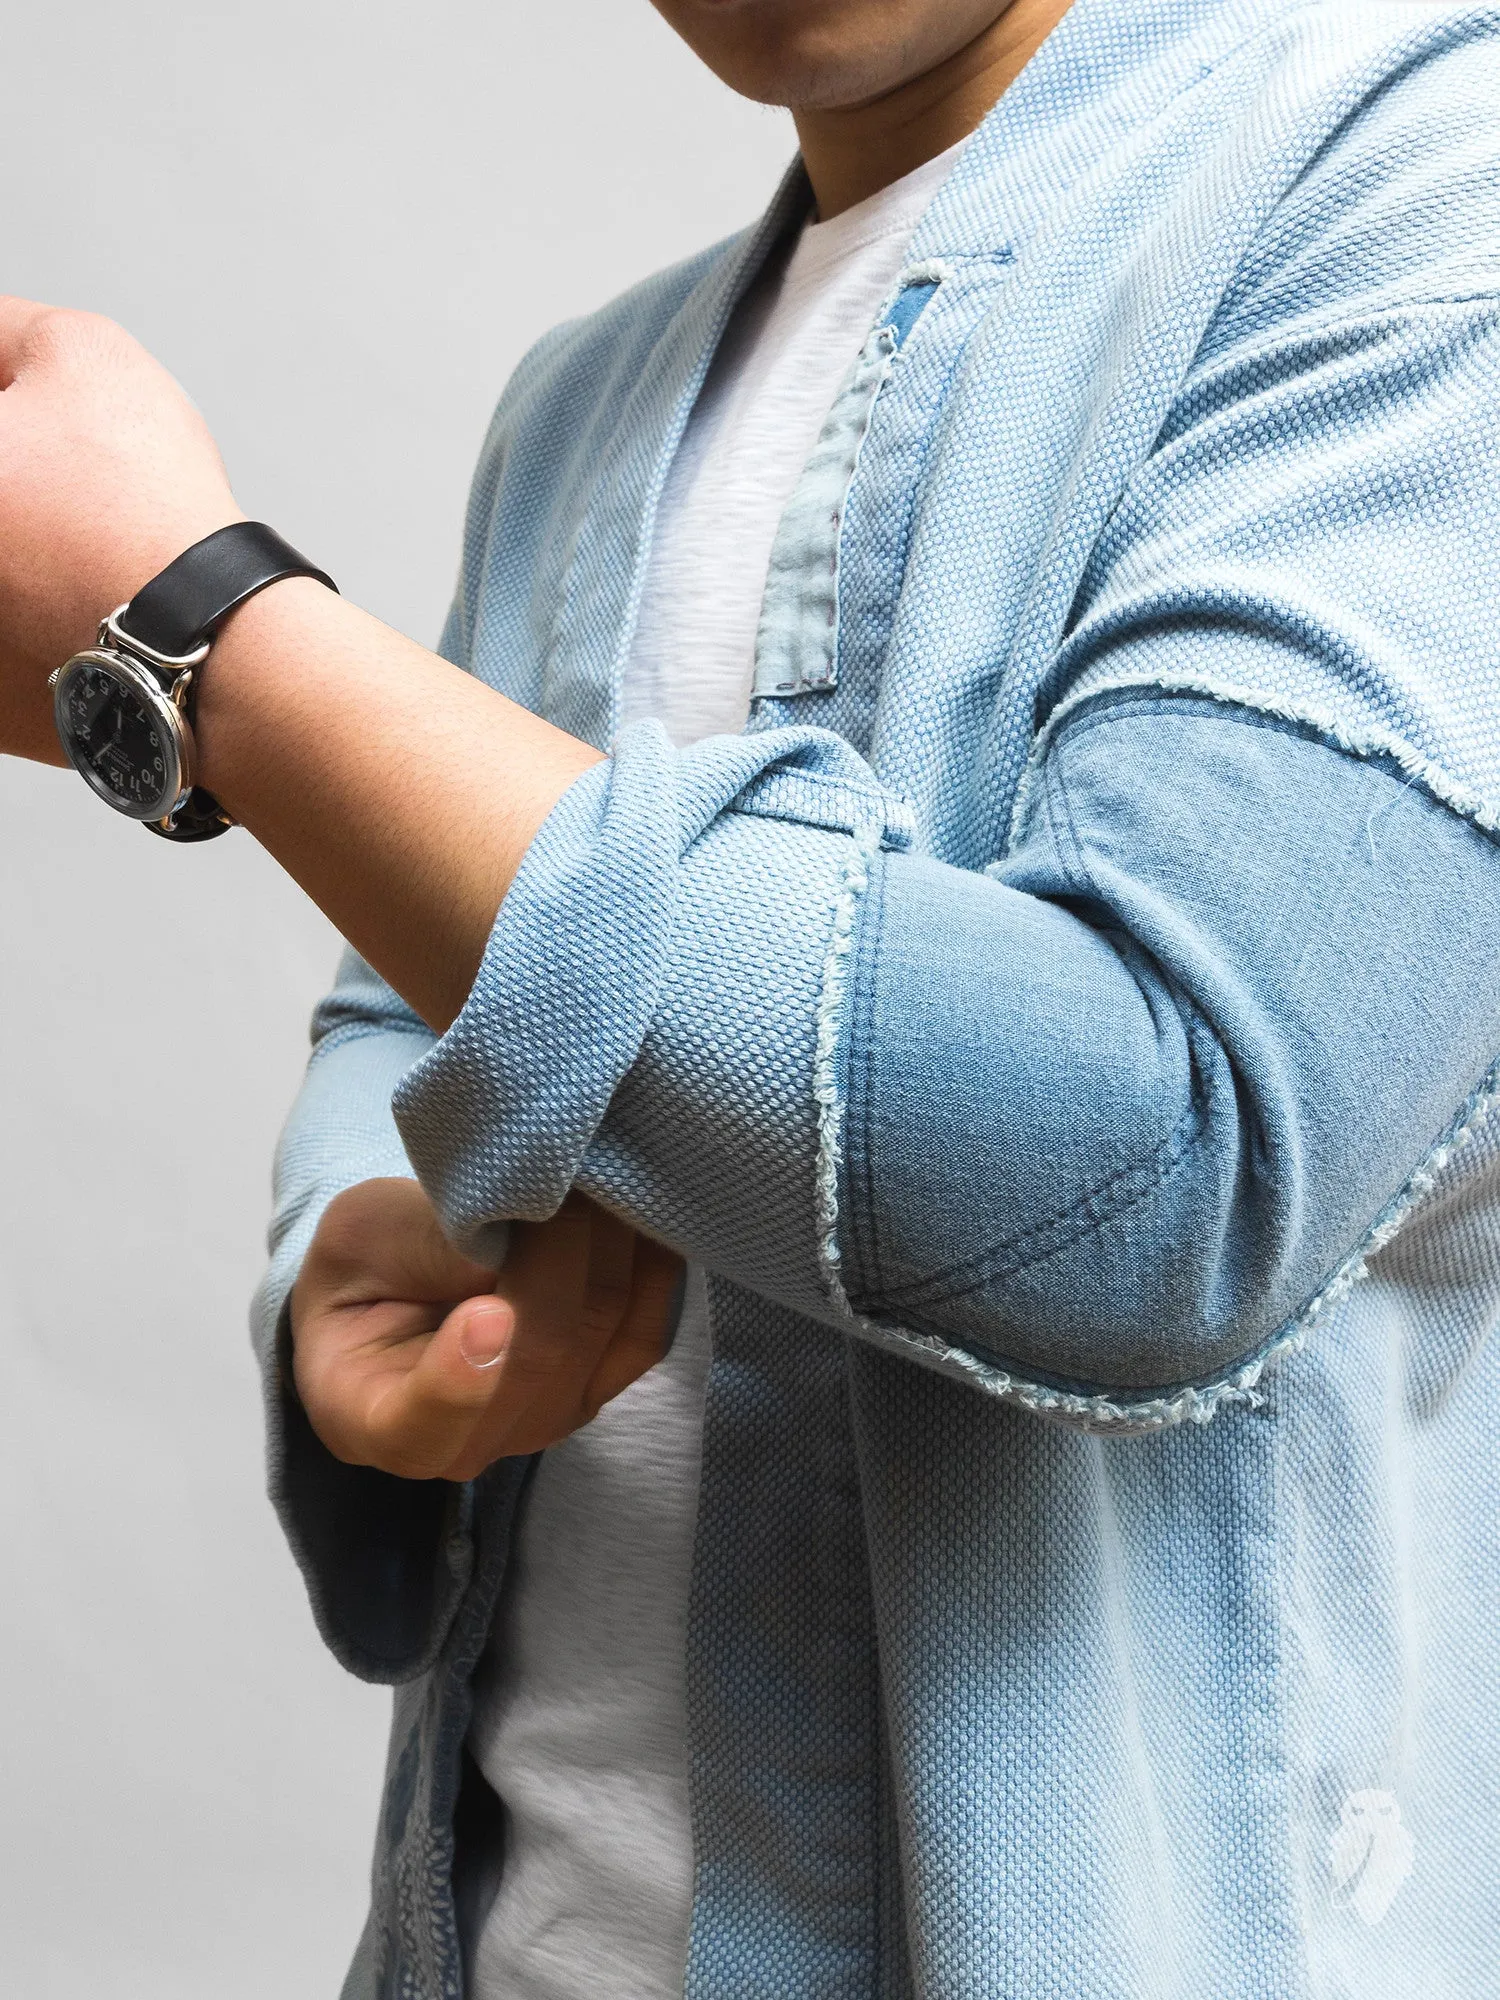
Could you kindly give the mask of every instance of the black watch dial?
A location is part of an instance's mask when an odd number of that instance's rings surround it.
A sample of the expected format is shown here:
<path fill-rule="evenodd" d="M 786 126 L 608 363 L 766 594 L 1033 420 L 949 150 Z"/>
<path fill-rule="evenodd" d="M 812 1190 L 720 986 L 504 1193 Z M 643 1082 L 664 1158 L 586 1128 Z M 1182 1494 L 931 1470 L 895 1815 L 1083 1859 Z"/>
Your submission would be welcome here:
<path fill-rule="evenodd" d="M 129 669 L 122 670 L 99 656 L 82 655 L 69 662 L 57 686 L 55 710 L 59 734 L 72 762 L 99 795 L 128 816 L 149 821 L 169 813 L 182 791 L 182 759 L 178 734 L 167 698 L 146 687 Z"/>

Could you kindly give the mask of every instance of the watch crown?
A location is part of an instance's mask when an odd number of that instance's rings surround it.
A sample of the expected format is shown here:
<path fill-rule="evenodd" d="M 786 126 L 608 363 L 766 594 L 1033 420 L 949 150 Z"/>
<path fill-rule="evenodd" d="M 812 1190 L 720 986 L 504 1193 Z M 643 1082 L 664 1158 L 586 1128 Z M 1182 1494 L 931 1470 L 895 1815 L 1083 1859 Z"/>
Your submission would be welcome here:
<path fill-rule="evenodd" d="M 48 689 L 55 690 L 62 671 L 61 666 L 50 673 L 47 680 Z"/>

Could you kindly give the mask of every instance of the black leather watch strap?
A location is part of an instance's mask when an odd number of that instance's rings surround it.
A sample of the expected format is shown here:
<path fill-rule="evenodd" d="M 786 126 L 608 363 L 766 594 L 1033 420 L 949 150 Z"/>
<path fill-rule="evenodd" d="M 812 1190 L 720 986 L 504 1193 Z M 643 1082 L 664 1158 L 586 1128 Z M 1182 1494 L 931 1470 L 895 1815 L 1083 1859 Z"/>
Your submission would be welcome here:
<path fill-rule="evenodd" d="M 132 640 L 162 659 L 151 663 L 158 677 L 172 682 L 177 677 L 163 662 L 182 661 L 211 639 L 228 615 L 260 590 L 290 577 L 307 576 L 336 591 L 333 581 L 263 523 L 245 522 L 228 525 L 191 546 L 141 589 L 113 620 L 114 630 L 127 642 Z M 144 822 L 154 834 L 178 842 L 196 842 L 218 837 L 231 823 L 216 799 L 202 788 L 194 785 L 180 806 L 164 820 Z"/>
<path fill-rule="evenodd" d="M 141 822 L 146 830 L 160 837 L 180 843 L 200 842 L 217 837 L 228 830 L 232 824 L 215 798 L 201 787 L 192 787 L 185 800 L 167 820 Z"/>
<path fill-rule="evenodd" d="M 222 528 L 191 546 L 137 592 L 115 621 L 119 632 L 168 657 L 182 658 L 212 636 L 231 612 L 263 588 L 290 577 L 307 576 L 336 591 L 332 578 L 309 562 L 264 523 L 240 522 Z"/>

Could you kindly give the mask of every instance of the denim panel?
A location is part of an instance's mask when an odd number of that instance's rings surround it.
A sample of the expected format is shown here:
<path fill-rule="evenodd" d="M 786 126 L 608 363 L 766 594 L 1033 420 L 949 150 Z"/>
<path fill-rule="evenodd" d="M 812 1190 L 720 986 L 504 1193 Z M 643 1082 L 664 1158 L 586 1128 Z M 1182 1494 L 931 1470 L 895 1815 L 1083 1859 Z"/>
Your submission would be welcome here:
<path fill-rule="evenodd" d="M 469 1249 L 490 1223 L 508 1218 L 542 1219 L 556 1211 L 576 1177 L 578 1162 L 620 1078 L 633 1062 L 652 1012 L 672 932 L 678 829 L 653 788 L 661 748 L 644 744 L 645 781 L 632 785 L 630 759 L 594 765 L 562 796 L 534 842 L 498 913 L 474 989 L 446 1035 L 419 1061 L 397 1089 L 393 1106 L 409 1155 L 456 1241 Z"/>
<path fill-rule="evenodd" d="M 1497 1578 L 1500 1574 L 1500 1460 L 1492 1443 L 1500 1388 L 1500 1120 L 1494 1122 L 1454 1164 L 1405 1231 L 1383 1250 L 1347 1310 L 1360 1342 L 1350 1354 L 1321 1341 L 1302 1358 L 1326 1379 L 1322 1396 L 1303 1395 L 1290 1371 L 1279 1387 L 1291 1443 L 1282 1502 L 1287 1512 L 1288 1634 L 1294 1664 L 1291 1742 L 1300 1779 L 1294 1821 L 1303 1876 L 1318 1881 L 1353 1797 L 1372 1788 L 1395 1797 L 1415 1845 L 1412 1872 L 1380 1922 L 1350 1921 L 1346 1899 L 1308 1898 L 1308 1946 L 1319 1993 L 1374 1992 L 1405 1986 L 1459 2000 L 1495 1987 L 1494 1911 L 1500 1907 L 1500 1848 L 1474 1830 L 1500 1823 L 1500 1766 L 1493 1729 Z M 1379 1398 L 1370 1396 L 1368 1359 L 1384 1360 Z M 1321 1538 L 1333 1542 L 1324 1560 L 1312 1556 Z M 1337 1426 L 1328 1417 L 1335 1396 L 1343 1406 Z"/>
<path fill-rule="evenodd" d="M 1496 1178 L 1500 1125 L 1492 1124 L 1445 1171 L 1434 1193 L 1296 1363 L 1265 1381 L 1262 1403 L 1156 1437 L 1081 1439 L 856 1345 L 850 1359 L 886 1697 L 895 1750 L 919 1990 L 953 2000 L 1011 1992 L 1048 2000 L 1225 1994 L 1275 2000 L 1417 1991 L 1456 2000 L 1491 1991 L 1500 1858 L 1483 1835 L 1500 1803 L 1490 1695 L 1500 1553 L 1500 1470 L 1490 1440 L 1500 1383 Z M 1395 1802 L 1416 1843 L 1416 1868 L 1387 1911 L 1332 1892 L 1331 1853 L 1352 1802 L 1373 1791 Z"/>
<path fill-rule="evenodd" d="M 1192 231 L 1197 219 L 1186 208 L 1216 208 L 1235 235 L 1247 218 L 1254 232 L 1305 183 L 1310 167 L 1347 134 L 1354 148 L 1375 151 L 1388 136 L 1361 123 L 1395 88 L 1408 83 L 1417 101 L 1398 105 L 1395 122 L 1431 124 L 1440 144 L 1457 129 L 1441 113 L 1446 100 L 1469 132 L 1487 87 L 1468 59 L 1497 33 L 1496 15 L 1486 5 L 1436 7 L 1414 0 L 1376 6 L 1242 0 L 1160 0 L 1151 8 L 1087 0 L 1035 54 L 983 124 L 917 228 L 910 251 L 917 261 L 962 256 L 1001 240 L 1032 246 L 1066 208 L 1087 230 L 1077 268 L 1115 269 L 1114 252 L 1128 235 L 1151 263 L 1190 262 L 1207 245 L 1191 233 L 1165 243 L 1152 236 L 1153 219 Z M 1068 327 L 1065 334 L 1091 340 L 1094 330 Z M 1441 68 L 1450 52 L 1457 56 L 1453 75 Z"/>
<path fill-rule="evenodd" d="M 1148 695 L 1094 704 L 1055 738 L 1022 841 L 989 879 L 908 854 L 876 863 L 849 1034 L 845 1265 L 856 1305 L 965 1347 L 1022 1376 L 1124 1393 L 1205 1381 L 1258 1351 L 1351 1254 L 1438 1140 L 1500 1052 L 1500 856 L 1493 841 L 1387 766 L 1350 757 L 1293 728 L 1220 705 Z"/>
<path fill-rule="evenodd" d="M 723 1470 L 701 1495 L 689 1645 L 698 1666 L 688 1690 L 697 1887 L 686 1989 L 698 2000 L 814 2000 L 876 1993 L 877 1673 L 862 1508 L 851 1439 L 843 1337 L 798 1320 L 717 1279 L 710 1285 L 714 1348 L 706 1416 L 705 1450 Z"/>
<path fill-rule="evenodd" d="M 1500 246 L 1492 223 L 1499 192 L 1494 128 L 1478 112 L 1500 92 L 1500 48 L 1493 11 L 1480 8 L 1406 15 L 1421 35 L 1381 49 L 1379 87 L 1371 89 L 1368 62 L 1353 72 L 1359 99 L 1311 157 L 1264 223 L 1218 304 L 1211 332 L 1194 365 L 1201 377 L 1264 336 L 1276 342 L 1289 326 L 1317 327 L 1338 319 L 1365 319 L 1419 300 L 1460 299 L 1500 285 Z M 1337 61 L 1348 53 L 1350 22 L 1330 15 L 1316 32 Z M 1358 24 L 1382 32 L 1377 16 Z M 1347 102 L 1347 71 L 1339 91 Z"/>
<path fill-rule="evenodd" d="M 727 267 L 744 245 L 717 247 L 633 290 L 598 315 L 550 331 L 523 360 L 496 409 L 472 488 L 466 513 L 459 589 L 443 648 L 445 654 L 518 702 L 550 714 L 566 729 L 602 747 L 612 729 L 608 662 L 589 657 L 575 662 L 566 643 L 581 593 L 569 580 L 589 540 L 588 519 L 602 459 L 613 451 L 617 473 L 629 477 L 658 451 L 683 389 L 676 380 L 651 413 L 652 434 L 645 444 L 620 430 L 621 405 L 694 293 L 723 288 Z M 631 568 L 629 557 L 615 566 L 628 592 Z"/>
<path fill-rule="evenodd" d="M 736 1281 L 802 1311 L 823 1311 L 815 1189 L 818 1132 L 815 1020 L 847 840 L 827 831 L 733 817 L 711 828 L 686 856 L 679 880 L 675 941 L 651 1027 L 578 1168 L 579 1184 L 597 1198 Z M 786 880 L 799 885 L 795 898 L 781 893 Z"/>
<path fill-rule="evenodd" d="M 1003 851 L 1014 792 L 1035 736 L 1037 693 L 1066 629 L 1082 569 L 1133 468 L 1147 457 L 1238 262 L 1338 110 L 1299 68 L 1267 92 L 1264 61 L 1229 62 L 1237 44 L 1266 24 L 1266 9 L 1189 3 L 1142 10 L 1115 9 L 1076 35 L 1066 20 L 980 128 L 918 229 L 909 254 L 965 267 L 978 253 L 1005 258 L 977 325 L 951 329 L 963 341 L 921 478 L 902 586 L 891 620 L 871 734 L 871 757 L 885 782 L 914 798 L 930 849 L 964 867 L 982 866 Z M 884 530 L 855 489 L 848 520 L 870 539 Z M 862 561 L 851 537 L 846 574 Z M 1230 162 L 1218 156 L 1228 134 L 1236 150 Z"/>
<path fill-rule="evenodd" d="M 801 543 L 805 559 L 837 593 L 832 638 L 835 654 L 832 682 L 812 701 L 756 695 L 749 727 L 758 731 L 815 719 L 879 762 L 883 749 L 871 739 L 886 680 L 888 643 L 933 441 L 968 336 L 993 298 L 1011 253 L 1003 245 L 991 255 L 944 262 L 940 281 L 923 276 L 923 266 L 908 264 L 884 322 L 902 333 L 892 363 L 869 413 L 866 442 L 825 537 L 818 537 L 805 520 Z"/>
<path fill-rule="evenodd" d="M 1500 739 L 1492 697 L 1494 634 L 1500 619 L 1500 575 L 1471 530 L 1500 511 L 1500 269 L 1495 297 L 1405 304 L 1379 315 L 1257 333 L 1192 374 L 1159 447 L 1131 483 L 1083 577 L 1075 625 L 1044 686 L 1043 703 L 1083 699 L 1113 684 L 1218 685 L 1250 700 L 1322 718 L 1349 739 L 1380 736 L 1441 767 L 1450 788 L 1500 799 Z M 1486 231 L 1500 230 L 1500 198 Z"/>
<path fill-rule="evenodd" d="M 1491 107 L 1500 95 L 1500 33 L 1493 18 L 1429 23 L 1420 63 L 1409 60 L 1360 101 L 1267 217 L 1221 298 L 1151 454 L 1134 473 L 1082 576 L 1071 631 L 1041 689 L 1042 708 L 1148 675 L 1182 687 L 1214 677 L 1252 699 L 1327 715 L 1346 732 L 1384 731 L 1440 765 L 1452 784 L 1500 797 L 1500 738 L 1492 697 L 1494 633 L 1500 610 L 1496 565 L 1470 542 L 1475 523 L 1494 520 L 1500 501 L 1500 154 Z M 1202 633 L 1211 624 L 1224 651 L 1206 661 Z M 1112 657 L 1122 638 L 1142 642 L 1122 664 Z"/>

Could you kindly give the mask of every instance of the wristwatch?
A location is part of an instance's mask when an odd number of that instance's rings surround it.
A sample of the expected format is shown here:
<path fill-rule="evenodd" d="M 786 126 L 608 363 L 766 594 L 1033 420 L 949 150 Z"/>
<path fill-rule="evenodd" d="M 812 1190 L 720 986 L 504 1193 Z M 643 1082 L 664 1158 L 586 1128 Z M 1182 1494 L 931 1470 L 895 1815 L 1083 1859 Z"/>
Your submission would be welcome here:
<path fill-rule="evenodd" d="M 186 842 L 213 838 L 233 824 L 216 799 L 195 783 L 196 749 L 192 720 L 195 687 L 220 625 L 251 596 L 281 579 L 306 575 L 335 590 L 332 580 L 261 522 L 241 522 L 226 526 L 193 545 L 100 624 L 95 645 L 76 654 L 50 676 L 57 733 L 72 764 L 104 802 L 165 838 Z"/>

